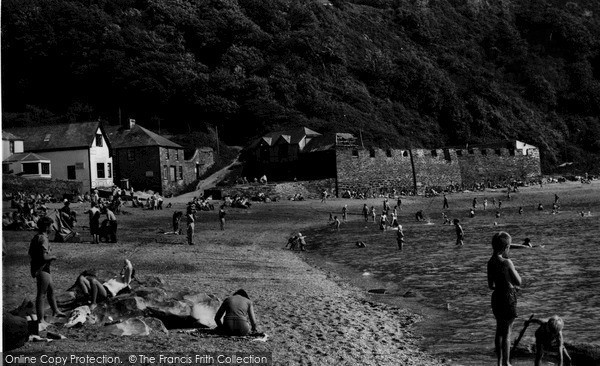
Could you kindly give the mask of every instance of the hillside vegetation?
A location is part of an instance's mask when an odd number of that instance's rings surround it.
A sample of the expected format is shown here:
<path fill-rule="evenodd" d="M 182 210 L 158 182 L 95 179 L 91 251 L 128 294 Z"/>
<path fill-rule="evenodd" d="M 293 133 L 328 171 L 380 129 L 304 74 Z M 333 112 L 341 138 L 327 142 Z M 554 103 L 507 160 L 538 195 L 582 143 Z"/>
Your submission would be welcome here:
<path fill-rule="evenodd" d="M 172 133 L 203 132 L 218 126 L 220 136 L 229 144 L 243 144 L 268 130 L 303 125 L 321 132 L 337 131 L 361 134 L 365 144 L 383 147 L 434 147 L 484 143 L 512 137 L 540 146 L 545 173 L 564 162 L 575 161 L 574 167 L 592 172 L 600 167 L 600 6 L 595 0 L 435 0 L 115 0 L 3 0 L 2 5 L 2 73 L 4 126 L 101 119 L 113 122 L 129 117 L 150 128 L 165 127 Z"/>

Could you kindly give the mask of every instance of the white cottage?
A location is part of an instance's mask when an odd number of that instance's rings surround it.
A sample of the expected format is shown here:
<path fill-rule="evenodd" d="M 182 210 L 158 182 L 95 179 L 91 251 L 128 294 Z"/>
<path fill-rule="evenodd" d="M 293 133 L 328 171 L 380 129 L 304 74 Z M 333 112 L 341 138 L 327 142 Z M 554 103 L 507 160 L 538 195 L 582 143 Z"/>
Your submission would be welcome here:
<path fill-rule="evenodd" d="M 45 125 L 33 127 L 9 129 L 9 132 L 24 139 L 24 151 L 39 154 L 51 161 L 51 176 L 55 179 L 79 181 L 83 183 L 83 190 L 88 192 L 96 188 L 109 187 L 113 186 L 113 164 L 110 147 L 104 130 L 100 122 L 77 123 L 56 125 Z"/>

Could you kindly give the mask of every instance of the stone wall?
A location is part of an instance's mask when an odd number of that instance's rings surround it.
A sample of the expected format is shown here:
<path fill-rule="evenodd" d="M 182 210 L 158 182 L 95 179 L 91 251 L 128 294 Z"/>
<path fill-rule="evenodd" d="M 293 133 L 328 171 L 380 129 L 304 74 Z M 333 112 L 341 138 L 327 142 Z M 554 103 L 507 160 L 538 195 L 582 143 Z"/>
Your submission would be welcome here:
<path fill-rule="evenodd" d="M 347 190 L 367 193 L 368 197 L 373 194 L 390 193 L 394 188 L 397 192 L 414 189 L 413 174 L 419 191 L 425 187 L 442 189 L 451 184 L 462 184 L 469 186 L 475 183 L 491 182 L 493 184 L 501 184 L 511 180 L 531 180 L 541 175 L 539 149 L 528 149 L 525 155 L 519 150 L 503 148 L 499 149 L 436 149 L 432 150 L 420 149 L 405 150 L 399 149 L 364 149 L 355 147 L 337 147 L 336 152 L 337 182 L 338 195 Z"/>
<path fill-rule="evenodd" d="M 316 199 L 321 197 L 321 193 L 324 189 L 331 193 L 335 193 L 335 178 L 328 178 L 330 179 L 303 181 L 278 183 L 270 183 L 265 185 L 259 184 L 237 185 L 229 187 L 225 187 L 221 188 L 222 196 L 232 196 L 239 195 L 249 197 L 257 196 L 261 192 L 271 198 L 276 198 L 280 200 L 286 200 L 298 193 L 303 195 L 305 199 Z"/>
<path fill-rule="evenodd" d="M 336 153 L 336 158 L 338 190 L 338 195 L 347 190 L 366 193 L 369 197 L 373 193 L 377 194 L 395 189 L 399 192 L 404 189 L 411 189 L 413 186 L 413 173 L 410 154 L 408 150 L 402 150 L 362 149 L 354 147 L 338 147 Z"/>
<path fill-rule="evenodd" d="M 469 186 L 475 183 L 480 183 L 488 181 L 494 184 L 501 184 L 508 181 L 515 180 L 529 180 L 541 176 L 540 158 L 538 149 L 529 149 L 526 156 L 519 150 L 512 150 L 504 148 L 498 149 L 475 149 L 456 150 L 456 154 L 460 154 L 458 157 L 463 184 Z"/>
<path fill-rule="evenodd" d="M 13 175 L 2 175 L 2 188 L 4 193 L 7 194 L 15 193 L 18 191 L 32 193 L 49 194 L 62 199 L 63 194 L 72 194 L 76 192 L 83 194 L 83 183 L 79 181 L 68 181 L 52 179 L 34 179 L 24 178 Z"/>
<path fill-rule="evenodd" d="M 412 151 L 412 155 L 415 168 L 415 172 L 417 187 L 431 187 L 437 190 L 444 188 L 451 184 L 461 183 L 462 179 L 459 161 L 454 151 L 447 149 L 437 149 L 431 150 L 417 149 Z"/>

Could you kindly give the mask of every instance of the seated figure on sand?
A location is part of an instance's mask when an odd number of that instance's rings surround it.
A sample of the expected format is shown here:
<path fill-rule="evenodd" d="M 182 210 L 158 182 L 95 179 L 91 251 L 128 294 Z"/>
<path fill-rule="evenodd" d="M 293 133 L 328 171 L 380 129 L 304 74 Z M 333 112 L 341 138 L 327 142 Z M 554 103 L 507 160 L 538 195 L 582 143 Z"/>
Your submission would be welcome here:
<path fill-rule="evenodd" d="M 537 319 L 530 319 L 525 322 L 526 327 L 530 323 L 535 323 L 541 326 L 535 331 L 536 345 L 536 351 L 535 366 L 539 366 L 541 362 L 544 352 L 554 346 L 558 347 L 559 366 L 563 366 L 563 355 L 568 359 L 570 364 L 571 358 L 564 346 L 562 331 L 564 324 L 563 320 L 555 314 L 546 321 Z"/>
<path fill-rule="evenodd" d="M 226 335 L 235 336 L 242 336 L 257 332 L 256 318 L 254 312 L 253 304 L 245 290 L 240 289 L 231 296 L 225 299 L 218 310 L 214 318 L 218 331 Z"/>
<path fill-rule="evenodd" d="M 125 259 L 120 275 L 105 282 L 101 283 L 96 276 L 95 272 L 91 271 L 84 271 L 77 278 L 75 286 L 82 291 L 85 296 L 89 298 L 90 303 L 94 308 L 98 301 L 102 301 L 115 296 L 121 291 L 128 288 L 135 274 L 131 261 Z"/>

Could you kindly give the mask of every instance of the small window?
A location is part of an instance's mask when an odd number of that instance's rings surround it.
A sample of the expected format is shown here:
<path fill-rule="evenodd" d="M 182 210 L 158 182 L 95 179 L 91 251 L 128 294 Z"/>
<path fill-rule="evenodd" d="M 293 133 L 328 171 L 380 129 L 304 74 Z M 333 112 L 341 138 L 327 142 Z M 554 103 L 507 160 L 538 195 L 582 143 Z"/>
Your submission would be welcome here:
<path fill-rule="evenodd" d="M 472 155 L 474 154 L 474 150 L 472 149 L 468 149 L 468 153 Z"/>
<path fill-rule="evenodd" d="M 408 157 L 409 155 L 408 149 L 407 151 L 406 149 L 403 153 L 403 157 Z"/>
<path fill-rule="evenodd" d="M 166 152 L 166 159 L 169 160 L 170 158 L 170 151 L 167 147 Z"/>
<path fill-rule="evenodd" d="M 456 150 L 456 155 L 458 156 L 462 156 L 462 150 Z"/>
<path fill-rule="evenodd" d="M 374 149 L 370 149 L 369 154 L 371 158 L 374 158 L 376 155 L 376 153 Z"/>
<path fill-rule="evenodd" d="M 509 149 L 509 155 L 511 156 L 515 156 L 515 150 L 513 149 Z"/>
<path fill-rule="evenodd" d="M 103 145 L 103 141 L 102 134 L 96 134 L 96 146 L 98 147 L 102 147 Z"/>
<path fill-rule="evenodd" d="M 178 160 L 179 160 L 179 150 L 175 150 L 175 159 Z"/>
<path fill-rule="evenodd" d="M 392 157 L 392 151 L 391 149 L 387 149 L 386 152 L 386 156 L 388 157 Z"/>
<path fill-rule="evenodd" d="M 496 149 L 495 152 L 496 155 L 501 155 L 501 150 L 500 149 Z"/>
<path fill-rule="evenodd" d="M 432 157 L 436 157 L 438 156 L 437 151 L 438 150 L 433 149 L 435 150 L 431 150 L 431 155 Z"/>
<path fill-rule="evenodd" d="M 353 151 L 352 149 L 352 156 L 357 157 L 359 156 L 359 154 L 358 150 L 354 149 Z"/>
<path fill-rule="evenodd" d="M 176 181 L 176 167 L 174 166 L 170 166 L 169 175 L 169 180 L 172 181 Z"/>
<path fill-rule="evenodd" d="M 97 163 L 97 178 L 105 178 L 105 172 L 104 163 Z"/>
<path fill-rule="evenodd" d="M 52 134 L 46 134 L 44 140 L 44 142 L 46 142 L 50 141 L 51 135 Z"/>
<path fill-rule="evenodd" d="M 112 163 L 107 163 L 107 176 L 108 178 L 112 178 Z"/>
<path fill-rule="evenodd" d="M 41 163 L 41 166 L 42 174 L 47 175 L 51 174 L 50 173 L 50 163 Z"/>
<path fill-rule="evenodd" d="M 70 180 L 76 180 L 76 166 L 74 165 L 70 165 L 72 166 L 67 166 L 67 179 Z"/>
<path fill-rule="evenodd" d="M 167 165 L 163 165 L 163 180 L 168 180 L 168 173 L 169 175 L 168 167 Z"/>
<path fill-rule="evenodd" d="M 481 152 L 482 155 L 487 155 L 487 149 L 482 149 Z"/>
<path fill-rule="evenodd" d="M 9 151 L 11 154 L 15 152 L 15 145 L 14 141 L 9 141 Z"/>
<path fill-rule="evenodd" d="M 22 166 L 23 174 L 39 174 L 39 164 L 37 163 L 23 163 Z"/>
<path fill-rule="evenodd" d="M 135 161 L 135 151 L 132 149 L 128 150 L 127 151 L 127 157 L 128 161 Z"/>
<path fill-rule="evenodd" d="M 10 165 L 8 164 L 3 164 L 3 171 L 2 169 L 3 174 L 9 174 L 10 170 Z"/>
<path fill-rule="evenodd" d="M 179 179 L 182 180 L 183 180 L 183 167 L 181 166 L 179 166 Z"/>

